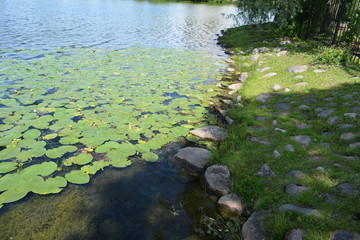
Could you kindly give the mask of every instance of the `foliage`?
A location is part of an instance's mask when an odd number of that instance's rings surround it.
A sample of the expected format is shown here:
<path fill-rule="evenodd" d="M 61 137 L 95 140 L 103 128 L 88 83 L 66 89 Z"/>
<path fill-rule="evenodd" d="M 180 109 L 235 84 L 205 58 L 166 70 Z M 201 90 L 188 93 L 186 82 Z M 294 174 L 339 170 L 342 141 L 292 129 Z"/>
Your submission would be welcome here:
<path fill-rule="evenodd" d="M 319 53 L 316 57 L 314 62 L 320 64 L 340 65 L 342 63 L 347 62 L 350 57 L 349 51 L 347 49 L 332 47 L 320 47 L 318 51 Z"/>
<path fill-rule="evenodd" d="M 355 10 L 355 12 L 349 17 L 349 21 L 348 25 L 349 31 L 346 31 L 343 36 L 344 41 L 348 44 L 351 44 L 355 39 L 360 37 L 360 10 Z"/>

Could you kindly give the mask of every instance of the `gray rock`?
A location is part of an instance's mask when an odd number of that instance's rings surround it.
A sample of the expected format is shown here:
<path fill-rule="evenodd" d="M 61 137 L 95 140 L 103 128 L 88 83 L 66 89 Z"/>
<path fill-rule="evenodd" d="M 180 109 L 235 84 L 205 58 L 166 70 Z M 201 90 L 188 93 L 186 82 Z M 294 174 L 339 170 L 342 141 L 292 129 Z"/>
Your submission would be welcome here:
<path fill-rule="evenodd" d="M 336 202 L 336 200 L 334 196 L 330 194 L 324 194 L 323 197 L 322 197 L 325 202 L 333 202 L 331 203 Z"/>
<path fill-rule="evenodd" d="M 267 47 L 262 47 L 260 48 L 256 48 L 253 50 L 253 54 L 260 53 L 264 53 L 269 51 L 270 49 Z"/>
<path fill-rule="evenodd" d="M 277 84 L 276 84 L 271 88 L 275 91 L 277 91 L 283 88 L 281 85 Z"/>
<path fill-rule="evenodd" d="M 269 108 L 265 105 L 262 105 L 258 107 L 261 109 L 265 109 Z"/>
<path fill-rule="evenodd" d="M 228 59 L 226 59 L 225 62 L 231 64 L 235 63 L 235 61 L 230 58 Z"/>
<path fill-rule="evenodd" d="M 264 78 L 273 77 L 271 76 L 275 76 L 278 74 L 273 72 L 272 73 L 268 73 L 262 76 Z"/>
<path fill-rule="evenodd" d="M 299 82 L 294 84 L 296 85 L 294 86 L 299 86 L 297 87 L 301 86 L 305 86 L 309 84 L 308 82 Z"/>
<path fill-rule="evenodd" d="M 228 99 L 221 99 L 222 102 L 228 105 L 231 105 L 232 101 Z"/>
<path fill-rule="evenodd" d="M 284 92 L 287 92 L 285 93 L 292 91 L 288 88 L 286 88 L 285 87 Z"/>
<path fill-rule="evenodd" d="M 235 194 L 233 193 L 222 196 L 218 201 L 217 204 L 220 209 L 220 213 L 221 212 L 223 216 L 227 216 L 232 214 L 228 214 L 228 212 L 232 212 L 240 216 L 243 212 L 244 211 L 244 207 L 241 201 L 241 198 Z"/>
<path fill-rule="evenodd" d="M 281 153 L 279 151 L 275 150 L 273 152 L 273 157 L 276 158 L 280 157 L 281 155 Z"/>
<path fill-rule="evenodd" d="M 360 147 L 360 142 L 357 142 L 349 144 L 349 148 L 356 148 Z"/>
<path fill-rule="evenodd" d="M 304 103 L 309 104 L 314 104 L 318 102 L 318 100 L 314 98 L 304 98 L 302 99 Z"/>
<path fill-rule="evenodd" d="M 304 175 L 304 173 L 300 170 L 294 170 L 290 172 L 287 174 L 298 179 L 301 179 Z"/>
<path fill-rule="evenodd" d="M 286 204 L 279 207 L 279 209 L 281 212 L 292 211 L 305 215 L 310 215 L 319 216 L 322 214 L 316 209 L 314 209 L 302 207 L 291 204 Z"/>
<path fill-rule="evenodd" d="M 307 124 L 301 123 L 299 124 L 294 125 L 296 126 L 296 128 L 300 129 L 304 129 L 309 127 L 312 126 Z"/>
<path fill-rule="evenodd" d="M 234 72 L 236 70 L 234 68 L 228 67 L 225 69 L 227 72 Z"/>
<path fill-rule="evenodd" d="M 334 165 L 335 168 L 343 168 L 344 166 L 342 164 L 336 163 Z"/>
<path fill-rule="evenodd" d="M 321 172 L 325 172 L 327 170 L 323 167 L 321 166 L 317 166 L 319 167 L 316 167 L 316 170 Z"/>
<path fill-rule="evenodd" d="M 348 117 L 355 118 L 357 117 L 357 113 L 344 113 L 343 115 Z"/>
<path fill-rule="evenodd" d="M 242 72 L 244 73 L 241 73 L 238 79 L 240 82 L 244 82 L 248 79 L 249 75 L 247 72 Z"/>
<path fill-rule="evenodd" d="M 226 122 L 230 125 L 234 124 L 235 122 L 235 120 L 234 120 L 228 116 L 223 117 L 225 118 Z"/>
<path fill-rule="evenodd" d="M 342 96 L 343 99 L 347 99 L 350 100 L 354 98 L 353 95 L 349 94 Z"/>
<path fill-rule="evenodd" d="M 337 116 L 331 116 L 327 119 L 326 124 L 333 124 L 341 120 L 341 118 Z"/>
<path fill-rule="evenodd" d="M 203 139 L 208 139 L 217 141 L 225 139 L 225 130 L 222 128 L 221 128 L 214 126 L 205 126 L 207 127 L 198 128 L 200 129 L 191 130 L 190 133 Z"/>
<path fill-rule="evenodd" d="M 357 192 L 357 190 L 353 188 L 355 187 L 351 186 L 353 185 L 349 183 L 341 183 L 343 184 L 339 184 L 337 187 L 341 193 L 350 194 L 356 194 Z"/>
<path fill-rule="evenodd" d="M 283 133 L 286 133 L 287 131 L 287 130 L 279 128 L 275 128 L 274 131 L 279 131 Z"/>
<path fill-rule="evenodd" d="M 255 120 L 260 121 L 264 121 L 268 120 L 268 117 L 264 116 L 258 116 L 260 117 L 256 117 Z"/>
<path fill-rule="evenodd" d="M 263 126 L 250 126 L 249 128 L 252 130 L 257 131 L 264 130 L 267 128 Z"/>
<path fill-rule="evenodd" d="M 280 47 L 276 47 L 272 50 L 275 52 L 279 52 L 282 51 L 282 48 Z"/>
<path fill-rule="evenodd" d="M 307 135 L 297 135 L 299 136 L 295 136 L 291 137 L 291 139 L 297 142 L 302 146 L 304 147 L 308 146 L 311 142 L 311 138 Z"/>
<path fill-rule="evenodd" d="M 316 115 L 319 117 L 327 117 L 334 113 L 334 110 L 333 110 L 329 109 L 331 110 L 326 110 L 321 112 L 318 114 Z"/>
<path fill-rule="evenodd" d="M 187 148 L 180 149 L 176 155 L 175 156 L 175 160 L 185 169 L 191 172 L 198 172 L 202 170 L 205 166 L 207 162 L 210 157 L 211 153 L 209 150 L 201 148 L 189 147 L 185 147 Z"/>
<path fill-rule="evenodd" d="M 360 106 L 355 106 L 351 107 L 351 110 L 356 112 L 360 112 Z"/>
<path fill-rule="evenodd" d="M 353 105 L 347 102 L 345 102 L 341 104 L 343 105 L 341 106 L 350 106 Z"/>
<path fill-rule="evenodd" d="M 237 96 L 236 99 L 237 102 L 241 102 L 242 98 L 241 96 Z"/>
<path fill-rule="evenodd" d="M 333 154 L 336 156 L 344 159 L 353 161 L 357 159 L 353 156 L 349 156 L 338 154 Z"/>
<path fill-rule="evenodd" d="M 311 110 L 311 107 L 310 107 L 306 105 L 303 104 L 298 107 L 300 110 Z"/>
<path fill-rule="evenodd" d="M 317 73 L 322 73 L 326 71 L 323 69 L 315 69 L 314 72 Z"/>
<path fill-rule="evenodd" d="M 266 214 L 262 211 L 256 211 L 249 217 L 242 227 L 242 236 L 244 240 L 265 240 L 265 231 L 262 223 L 262 219 L 265 215 Z"/>
<path fill-rule="evenodd" d="M 289 73 L 300 73 L 308 70 L 309 66 L 310 65 L 299 65 L 295 66 L 289 67 L 286 69 Z"/>
<path fill-rule="evenodd" d="M 250 141 L 263 145 L 271 145 L 271 143 L 269 142 L 260 140 L 256 137 L 252 136 L 251 138 L 250 136 Z"/>
<path fill-rule="evenodd" d="M 357 137 L 357 134 L 350 132 L 346 132 L 348 133 L 342 133 L 340 137 L 340 139 L 345 140 L 351 140 Z"/>
<path fill-rule="evenodd" d="M 212 165 L 206 169 L 205 176 L 205 180 L 210 190 L 211 191 L 218 195 L 222 196 L 230 193 L 231 185 L 230 171 L 229 170 L 226 165 Z"/>
<path fill-rule="evenodd" d="M 295 150 L 293 146 L 294 145 L 289 144 L 288 143 L 285 147 L 286 150 L 291 152 L 295 152 Z"/>
<path fill-rule="evenodd" d="M 323 158 L 320 156 L 312 156 L 307 158 L 309 159 L 307 160 L 314 161 L 321 161 Z"/>
<path fill-rule="evenodd" d="M 270 94 L 264 93 L 259 94 L 257 97 L 256 95 L 256 100 L 260 102 L 266 103 L 267 102 L 271 99 L 272 96 Z"/>
<path fill-rule="evenodd" d="M 331 147 L 332 145 L 333 144 L 326 142 L 321 143 L 322 146 L 327 147 Z"/>
<path fill-rule="evenodd" d="M 273 171 L 269 166 L 268 164 L 264 164 L 259 170 L 256 174 L 256 176 L 263 177 L 275 177 L 276 175 Z"/>
<path fill-rule="evenodd" d="M 297 196 L 301 194 L 303 192 L 309 189 L 310 188 L 306 187 L 292 183 L 291 183 L 287 185 L 286 185 L 285 189 L 286 193 L 290 196 Z"/>
<path fill-rule="evenodd" d="M 228 89 L 231 90 L 238 90 L 244 85 L 241 83 L 234 83 L 236 84 L 232 84 L 228 86 Z"/>
<path fill-rule="evenodd" d="M 268 67 L 265 67 L 257 70 L 260 72 L 264 72 L 272 68 Z"/>
<path fill-rule="evenodd" d="M 288 103 L 276 103 L 278 104 L 274 104 L 274 108 L 278 110 L 283 110 L 285 111 L 290 109 L 290 104 Z"/>
<path fill-rule="evenodd" d="M 331 101 L 335 98 L 332 97 L 327 98 L 323 99 L 323 101 L 328 101 L 326 102 Z"/>
<path fill-rule="evenodd" d="M 337 103 L 333 102 L 329 102 L 331 103 L 327 103 L 326 106 L 333 107 L 337 105 Z"/>
<path fill-rule="evenodd" d="M 254 54 L 250 59 L 250 61 L 257 61 L 260 56 L 258 53 Z"/>
<path fill-rule="evenodd" d="M 303 79 L 305 77 L 301 75 L 297 75 L 295 76 L 294 77 L 294 78 Z"/>
<path fill-rule="evenodd" d="M 355 125 L 349 124 L 344 123 L 339 125 L 339 129 L 343 129 L 355 127 L 353 126 Z"/>
<path fill-rule="evenodd" d="M 301 229 L 297 228 L 299 229 L 292 229 L 286 236 L 286 240 L 302 240 L 305 234 L 305 230 Z"/>
<path fill-rule="evenodd" d="M 315 108 L 315 112 L 320 112 L 324 111 L 324 108 L 320 107 L 316 107 L 318 108 Z"/>
<path fill-rule="evenodd" d="M 341 230 L 336 230 L 332 236 L 331 236 L 330 240 L 360 240 L 360 235 L 355 233 L 348 232 Z"/>
<path fill-rule="evenodd" d="M 289 40 L 283 40 L 285 41 L 281 41 L 280 44 L 281 45 L 291 44 L 290 43 L 292 42 Z"/>
<path fill-rule="evenodd" d="M 274 125 L 278 125 L 278 121 L 277 120 L 273 120 L 272 123 Z"/>
<path fill-rule="evenodd" d="M 288 52 L 289 51 L 281 51 L 277 53 L 276 56 L 278 57 L 286 55 Z"/>
<path fill-rule="evenodd" d="M 214 92 L 214 89 L 211 88 L 206 91 L 208 92 Z"/>
<path fill-rule="evenodd" d="M 246 63 L 242 63 L 242 66 L 245 67 L 250 67 L 251 65 L 250 64 L 245 62 Z"/>

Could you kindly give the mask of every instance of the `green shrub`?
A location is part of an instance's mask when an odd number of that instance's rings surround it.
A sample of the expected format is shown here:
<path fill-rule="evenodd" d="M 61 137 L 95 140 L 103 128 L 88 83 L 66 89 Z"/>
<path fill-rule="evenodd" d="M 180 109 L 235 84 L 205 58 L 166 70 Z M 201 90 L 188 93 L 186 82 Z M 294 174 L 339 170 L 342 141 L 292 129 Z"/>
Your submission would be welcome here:
<path fill-rule="evenodd" d="M 315 59 L 315 63 L 322 64 L 339 65 L 344 62 L 347 62 L 349 58 L 349 54 L 347 49 L 332 47 L 320 47 L 319 49 L 319 53 L 316 57 Z"/>

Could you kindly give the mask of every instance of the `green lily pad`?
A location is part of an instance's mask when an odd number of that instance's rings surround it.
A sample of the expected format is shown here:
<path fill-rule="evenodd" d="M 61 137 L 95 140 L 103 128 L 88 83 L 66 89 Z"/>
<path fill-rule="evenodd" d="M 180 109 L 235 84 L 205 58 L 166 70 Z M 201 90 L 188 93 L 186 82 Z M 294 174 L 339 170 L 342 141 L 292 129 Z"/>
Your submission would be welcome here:
<path fill-rule="evenodd" d="M 78 170 L 74 170 L 69 173 L 65 174 L 65 179 L 70 182 L 76 184 L 85 184 L 89 182 L 90 180 L 90 176 L 82 171 Z"/>
<path fill-rule="evenodd" d="M 18 167 L 18 164 L 15 162 L 0 162 L 0 174 L 2 174 L 10 172 L 14 170 Z"/>
<path fill-rule="evenodd" d="M 84 165 L 92 161 L 93 160 L 93 156 L 90 154 L 86 153 L 82 153 L 74 157 L 69 158 L 66 162 L 66 164 L 64 160 L 64 165 L 69 166 L 73 163 L 79 165 Z"/>
<path fill-rule="evenodd" d="M 23 137 L 26 139 L 34 139 L 40 136 L 41 135 L 41 131 L 40 131 L 37 129 L 32 129 L 27 131 L 23 134 Z"/>
<path fill-rule="evenodd" d="M 158 155 L 154 153 L 150 152 L 146 152 L 148 153 L 144 153 L 142 156 L 143 159 L 147 161 L 153 162 L 158 160 Z"/>
<path fill-rule="evenodd" d="M 59 193 L 65 186 L 66 188 L 67 183 L 66 179 L 62 177 L 58 176 L 54 178 L 49 178 L 42 184 L 36 187 L 36 189 L 33 189 L 32 192 L 43 195 L 48 194 Z"/>
<path fill-rule="evenodd" d="M 9 159 L 16 157 L 16 155 L 20 153 L 21 148 L 19 147 L 10 147 L 6 148 L 1 151 L 0 152 L 0 160 L 4 160 Z"/>
<path fill-rule="evenodd" d="M 27 195 L 29 191 L 23 190 L 10 189 L 10 190 L 3 192 L 0 196 L 0 197 L 4 199 L 3 201 L 5 201 L 2 203 L 9 203 L 17 201 L 23 198 Z"/>

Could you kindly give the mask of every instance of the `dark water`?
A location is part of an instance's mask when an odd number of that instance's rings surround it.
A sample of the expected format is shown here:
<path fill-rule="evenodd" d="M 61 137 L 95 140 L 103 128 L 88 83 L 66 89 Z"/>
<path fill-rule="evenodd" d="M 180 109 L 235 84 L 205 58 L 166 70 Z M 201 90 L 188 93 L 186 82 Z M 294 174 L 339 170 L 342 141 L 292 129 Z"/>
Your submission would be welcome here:
<path fill-rule="evenodd" d="M 0 211 L 0 239 L 111 239 L 180 239 L 198 235 L 196 229 L 200 226 L 204 215 L 214 215 L 214 204 L 205 189 L 202 179 L 181 174 L 172 166 L 171 159 L 180 145 L 173 145 L 163 150 L 158 163 L 138 162 L 125 169 L 117 170 L 108 168 L 96 175 L 87 186 L 70 185 L 60 194 L 47 196 L 31 195 L 21 201 L 11 204 L 6 204 Z M 118 49 L 138 46 L 156 48 L 192 49 L 217 57 L 224 56 L 221 48 L 216 45 L 216 35 L 223 29 L 233 26 L 233 20 L 225 16 L 236 12 L 234 6 L 217 6 L 201 4 L 173 3 L 153 3 L 145 1 L 119 0 L 0 0 L 0 50 L 31 49 L 43 50 L 46 55 L 46 49 L 57 47 L 96 48 Z M 208 239 L 212 236 L 206 235 L 198 239 Z"/>

